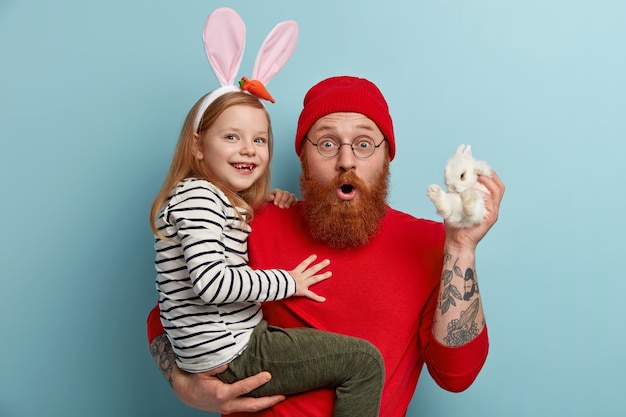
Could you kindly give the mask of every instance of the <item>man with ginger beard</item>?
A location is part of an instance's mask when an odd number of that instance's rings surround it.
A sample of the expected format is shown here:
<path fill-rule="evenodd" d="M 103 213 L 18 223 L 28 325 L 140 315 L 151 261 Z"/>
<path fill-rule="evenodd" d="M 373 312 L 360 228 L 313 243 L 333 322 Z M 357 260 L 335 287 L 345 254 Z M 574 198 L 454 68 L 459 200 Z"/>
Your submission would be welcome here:
<path fill-rule="evenodd" d="M 311 253 L 331 260 L 332 278 L 317 284 L 314 291 L 326 297 L 325 303 L 315 303 L 302 298 L 293 298 L 264 304 L 265 319 L 272 325 L 284 327 L 311 327 L 364 338 L 376 345 L 385 358 L 386 376 L 380 414 L 384 417 L 399 417 L 405 415 L 424 363 L 433 379 L 443 388 L 453 392 L 463 391 L 471 385 L 482 368 L 488 352 L 488 336 L 476 279 L 475 248 L 496 221 L 504 187 L 496 174 L 479 180 L 490 191 L 484 195 L 488 214 L 481 224 L 467 229 L 456 229 L 438 222 L 416 218 L 393 209 L 386 204 L 390 161 L 395 157 L 396 143 L 392 122 L 384 96 L 372 82 L 361 78 L 343 76 L 326 79 L 311 88 L 305 97 L 296 134 L 296 152 L 301 160 L 303 172 L 301 182 L 303 201 L 288 209 L 267 205 L 256 213 L 249 241 L 250 265 L 255 268 L 291 268 Z M 148 317 L 148 331 L 152 354 L 177 395 L 185 404 L 204 411 L 233 412 L 255 412 L 254 416 L 332 416 L 333 390 L 318 390 L 289 397 L 277 396 L 254 398 L 241 396 L 267 381 L 270 375 L 262 373 L 230 385 L 225 384 L 209 374 L 186 374 L 176 367 L 171 349 L 160 325 L 157 305 Z"/>
<path fill-rule="evenodd" d="M 389 162 L 385 161 L 383 170 L 373 184 L 368 186 L 353 171 L 340 172 L 335 179 L 329 183 L 320 182 L 314 176 L 310 175 L 307 160 L 303 158 L 302 163 L 301 189 L 304 200 L 303 204 L 304 216 L 308 224 L 311 235 L 316 239 L 337 248 L 357 247 L 365 244 L 375 233 L 386 210 L 386 200 L 388 187 L 389 169 Z M 348 199 L 338 198 L 337 193 L 347 195 L 358 192 L 358 198 Z"/>

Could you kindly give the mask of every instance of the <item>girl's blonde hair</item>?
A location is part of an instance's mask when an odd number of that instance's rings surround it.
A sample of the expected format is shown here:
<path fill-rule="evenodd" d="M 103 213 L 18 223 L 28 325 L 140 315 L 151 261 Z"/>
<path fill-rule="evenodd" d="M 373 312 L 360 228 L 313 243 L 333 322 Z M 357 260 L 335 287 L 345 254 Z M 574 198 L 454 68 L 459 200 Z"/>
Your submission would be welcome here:
<path fill-rule="evenodd" d="M 255 97 L 249 94 L 241 92 L 231 92 L 218 97 L 207 109 L 203 115 L 197 132 L 194 132 L 193 126 L 196 113 L 203 97 L 195 103 L 185 119 L 167 176 L 150 210 L 150 226 L 156 236 L 164 238 L 159 232 L 156 223 L 159 213 L 177 184 L 185 178 L 192 177 L 204 179 L 211 182 L 222 190 L 228 198 L 231 204 L 244 209 L 246 222 L 250 222 L 254 214 L 254 210 L 263 202 L 270 189 L 270 167 L 272 155 L 273 143 L 270 116 L 261 102 Z M 209 173 L 202 162 L 194 156 L 194 149 L 195 133 L 201 136 L 217 119 L 228 108 L 237 105 L 243 105 L 261 109 L 265 112 L 268 122 L 268 144 L 269 158 L 266 170 L 260 178 L 248 189 L 238 193 L 231 190 Z"/>

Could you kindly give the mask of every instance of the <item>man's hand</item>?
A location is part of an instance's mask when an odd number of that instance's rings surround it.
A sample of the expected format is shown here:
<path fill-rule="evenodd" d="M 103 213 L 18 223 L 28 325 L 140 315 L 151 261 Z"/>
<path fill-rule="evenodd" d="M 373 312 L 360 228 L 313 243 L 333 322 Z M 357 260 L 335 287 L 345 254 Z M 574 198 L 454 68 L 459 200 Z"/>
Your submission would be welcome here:
<path fill-rule="evenodd" d="M 478 177 L 478 181 L 486 187 L 488 191 L 483 193 L 487 213 L 484 219 L 481 223 L 469 228 L 454 228 L 446 225 L 446 239 L 449 244 L 461 250 L 468 249 L 471 251 L 475 250 L 477 245 L 497 221 L 499 213 L 500 204 L 504 194 L 505 188 L 497 174 L 492 171 L 491 178 L 483 175 Z"/>
<path fill-rule="evenodd" d="M 445 223 L 446 235 L 444 246 L 444 262 L 441 283 L 438 298 L 438 305 L 433 318 L 433 333 L 436 339 L 441 343 L 448 346 L 458 347 L 468 343 L 479 335 L 485 326 L 485 321 L 480 294 L 478 290 L 475 255 L 477 245 L 496 222 L 498 218 L 500 205 L 504 192 L 504 186 L 493 170 L 491 178 L 484 176 L 479 176 L 479 182 L 485 186 L 488 191 L 483 193 L 487 214 L 481 223 L 467 228 L 457 228 Z"/>
<path fill-rule="evenodd" d="M 172 373 L 172 384 L 174 391 L 180 400 L 188 406 L 204 411 L 228 414 L 235 412 L 255 412 L 271 407 L 284 399 L 283 395 L 277 395 L 257 398 L 241 397 L 272 379 L 268 372 L 263 372 L 231 384 L 225 383 L 213 376 L 226 370 L 226 365 L 211 371 L 202 373 L 192 374 L 182 371 L 176 367 Z"/>
<path fill-rule="evenodd" d="M 171 384 L 175 393 L 181 401 L 188 406 L 205 412 L 218 412 L 222 414 L 228 414 L 236 412 L 256 412 L 273 406 L 284 399 L 284 395 L 278 395 L 255 398 L 242 396 L 257 388 L 270 380 L 272 376 L 267 372 L 263 372 L 236 382 L 231 385 L 223 382 L 215 376 L 227 369 L 227 365 L 202 373 L 192 374 L 181 370 L 176 366 L 174 354 L 170 343 L 165 333 L 155 337 L 151 344 L 151 353 L 162 374 Z"/>

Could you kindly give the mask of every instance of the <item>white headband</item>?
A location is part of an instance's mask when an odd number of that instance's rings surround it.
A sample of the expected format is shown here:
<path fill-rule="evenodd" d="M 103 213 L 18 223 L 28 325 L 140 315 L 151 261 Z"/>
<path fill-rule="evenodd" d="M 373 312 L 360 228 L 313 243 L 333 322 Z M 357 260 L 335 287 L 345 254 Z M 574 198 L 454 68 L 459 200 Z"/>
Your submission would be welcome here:
<path fill-rule="evenodd" d="M 265 39 L 257 55 L 251 75 L 251 81 L 244 77 L 238 86 L 234 84 L 235 79 L 240 66 L 245 46 L 246 27 L 243 21 L 234 10 L 225 7 L 217 9 L 211 13 L 206 22 L 203 34 L 203 41 L 209 62 L 221 86 L 207 95 L 200 104 L 194 119 L 194 131 L 197 132 L 204 113 L 213 101 L 224 94 L 237 91 L 247 91 L 255 96 L 274 101 L 264 87 L 281 69 L 294 51 L 298 35 L 298 24 L 294 21 L 284 21 L 275 26 Z"/>

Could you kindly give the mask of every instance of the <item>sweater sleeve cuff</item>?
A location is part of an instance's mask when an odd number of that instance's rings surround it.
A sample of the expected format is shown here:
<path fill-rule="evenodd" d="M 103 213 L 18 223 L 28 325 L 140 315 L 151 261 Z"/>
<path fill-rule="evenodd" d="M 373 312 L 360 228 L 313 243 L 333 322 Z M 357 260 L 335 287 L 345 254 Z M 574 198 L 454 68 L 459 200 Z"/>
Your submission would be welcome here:
<path fill-rule="evenodd" d="M 487 327 L 484 327 L 480 334 L 470 342 L 460 347 L 448 347 L 442 344 L 433 338 L 428 352 L 429 358 L 429 372 L 437 384 L 448 391 L 457 392 L 465 391 L 471 385 L 478 375 L 486 360 L 489 348 L 489 341 Z"/>
<path fill-rule="evenodd" d="M 151 310 L 147 318 L 147 331 L 148 341 L 150 345 L 156 336 L 164 333 L 164 330 L 160 320 L 160 312 L 158 302 Z"/>

